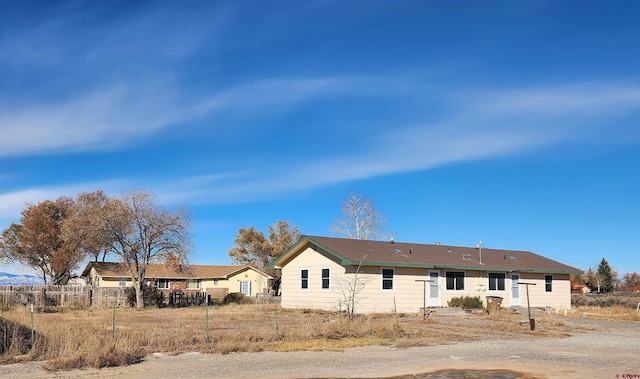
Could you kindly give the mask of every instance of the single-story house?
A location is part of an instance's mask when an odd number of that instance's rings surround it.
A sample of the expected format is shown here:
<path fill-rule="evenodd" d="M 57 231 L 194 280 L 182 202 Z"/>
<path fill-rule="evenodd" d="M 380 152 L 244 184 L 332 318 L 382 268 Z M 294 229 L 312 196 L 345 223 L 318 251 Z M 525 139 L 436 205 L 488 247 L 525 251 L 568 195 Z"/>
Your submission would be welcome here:
<path fill-rule="evenodd" d="M 531 307 L 571 308 L 571 295 L 570 274 L 582 274 L 578 269 L 527 251 L 516 251 L 485 248 L 481 246 L 475 248 L 452 246 L 336 238 L 315 236 L 303 236 L 298 242 L 275 260 L 270 267 L 281 270 L 281 304 L 283 308 L 311 308 L 329 310 L 345 309 L 348 295 L 355 295 L 355 313 L 419 312 L 424 303 L 427 307 L 447 307 L 450 298 L 465 296 L 480 296 L 485 306 L 487 296 L 502 297 L 502 307 L 527 306 L 527 286 Z M 354 293 L 359 282 L 362 287 Z"/>
<path fill-rule="evenodd" d="M 170 292 L 181 291 L 188 294 L 197 292 L 204 293 L 213 298 L 222 298 L 229 293 L 240 292 L 247 296 L 256 296 L 268 293 L 269 282 L 273 277 L 249 265 L 239 266 L 194 265 L 190 264 L 181 265 L 151 264 L 147 267 L 146 278 L 147 284 L 152 285 L 167 296 Z M 83 271 L 82 277 L 86 278 L 88 284 L 97 287 L 128 287 L 133 286 L 129 271 L 123 263 L 113 262 L 90 262 Z"/>

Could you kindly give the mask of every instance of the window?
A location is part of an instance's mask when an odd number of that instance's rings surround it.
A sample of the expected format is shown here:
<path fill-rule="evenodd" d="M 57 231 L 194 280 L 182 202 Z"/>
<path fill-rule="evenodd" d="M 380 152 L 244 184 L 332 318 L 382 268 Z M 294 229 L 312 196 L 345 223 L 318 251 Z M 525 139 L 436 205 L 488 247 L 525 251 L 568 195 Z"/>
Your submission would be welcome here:
<path fill-rule="evenodd" d="M 323 268 L 321 273 L 322 281 L 322 289 L 329 289 L 330 287 L 330 269 L 328 268 Z"/>
<path fill-rule="evenodd" d="M 489 273 L 489 291 L 493 290 L 504 291 L 505 289 L 505 283 L 506 275 L 503 273 Z"/>
<path fill-rule="evenodd" d="M 550 275 L 545 275 L 545 291 L 548 292 L 552 292 L 552 276 Z"/>
<path fill-rule="evenodd" d="M 464 272 L 446 272 L 446 289 L 449 290 L 464 290 Z"/>
<path fill-rule="evenodd" d="M 219 282 L 218 283 L 219 279 L 214 279 L 213 282 L 214 285 L 217 286 Z"/>
<path fill-rule="evenodd" d="M 186 287 L 188 289 L 199 289 L 199 280 L 187 280 Z"/>
<path fill-rule="evenodd" d="M 169 287 L 169 280 L 167 279 L 158 279 L 156 288 L 161 289 L 168 289 Z"/>
<path fill-rule="evenodd" d="M 120 278 L 119 281 L 119 287 L 122 288 L 126 287 L 126 278 Z"/>
<path fill-rule="evenodd" d="M 301 272 L 301 288 L 303 289 L 307 289 L 308 287 L 308 269 L 302 269 Z"/>
<path fill-rule="evenodd" d="M 385 290 L 392 290 L 393 288 L 394 269 L 382 269 L 382 289 Z"/>
<path fill-rule="evenodd" d="M 248 296 L 252 296 L 252 282 L 250 281 L 240 281 L 240 292 L 244 295 Z"/>

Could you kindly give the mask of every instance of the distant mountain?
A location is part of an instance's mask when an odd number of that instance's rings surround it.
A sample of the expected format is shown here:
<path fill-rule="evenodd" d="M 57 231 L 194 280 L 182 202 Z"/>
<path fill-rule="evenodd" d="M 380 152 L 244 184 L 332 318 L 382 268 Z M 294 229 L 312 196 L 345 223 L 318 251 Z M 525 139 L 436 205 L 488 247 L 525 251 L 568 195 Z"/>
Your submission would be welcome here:
<path fill-rule="evenodd" d="M 42 285 L 43 281 L 41 277 L 31 275 L 17 274 L 12 274 L 8 273 L 0 272 L 0 285 Z"/>

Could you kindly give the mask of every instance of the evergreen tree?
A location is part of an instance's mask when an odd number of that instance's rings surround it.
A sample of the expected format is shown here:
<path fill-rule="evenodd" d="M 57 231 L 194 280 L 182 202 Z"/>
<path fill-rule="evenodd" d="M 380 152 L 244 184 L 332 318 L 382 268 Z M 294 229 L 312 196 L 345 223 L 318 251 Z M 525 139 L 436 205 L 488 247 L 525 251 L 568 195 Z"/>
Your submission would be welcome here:
<path fill-rule="evenodd" d="M 604 293 L 611 292 L 614 288 L 614 273 L 612 269 L 606 260 L 603 257 L 598 267 L 597 272 L 602 278 L 602 283 L 600 287 L 600 291 Z"/>

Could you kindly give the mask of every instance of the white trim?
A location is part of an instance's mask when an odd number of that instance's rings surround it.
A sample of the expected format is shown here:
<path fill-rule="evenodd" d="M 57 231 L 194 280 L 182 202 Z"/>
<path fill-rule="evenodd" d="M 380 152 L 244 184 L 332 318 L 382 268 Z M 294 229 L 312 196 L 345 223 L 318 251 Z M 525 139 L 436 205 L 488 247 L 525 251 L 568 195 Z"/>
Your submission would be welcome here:
<path fill-rule="evenodd" d="M 467 289 L 466 281 L 467 277 L 467 272 L 463 270 L 446 270 L 444 273 L 445 287 L 445 291 L 452 292 L 462 293 L 466 291 Z M 452 289 L 448 289 L 447 286 L 447 273 L 461 273 L 463 274 L 462 281 L 462 289 L 456 289 L 456 281 L 454 276 L 454 288 Z"/>
<path fill-rule="evenodd" d="M 299 283 L 299 289 L 304 290 L 309 290 L 310 286 L 310 270 L 307 268 L 300 268 L 298 277 Z M 307 273 L 306 283 L 306 287 L 303 287 L 302 282 L 303 284 L 303 280 L 302 273 L 304 271 L 308 272 Z"/>
<path fill-rule="evenodd" d="M 545 293 L 553 293 L 554 291 L 554 278 L 552 274 L 543 274 L 544 290 Z M 547 285 L 546 278 L 547 276 L 551 277 L 551 291 L 547 291 Z"/>
<path fill-rule="evenodd" d="M 507 273 L 503 272 L 488 272 L 487 275 L 487 291 L 494 292 L 505 292 L 507 288 Z M 499 275 L 503 275 L 503 289 L 499 289 L 498 281 L 496 281 L 496 289 L 491 290 L 490 285 L 491 285 L 490 276 L 492 274 Z"/>
<path fill-rule="evenodd" d="M 380 270 L 380 275 L 381 279 L 380 284 L 380 289 L 383 291 L 394 291 L 395 289 L 395 268 L 389 267 L 381 267 Z M 391 279 L 387 278 L 386 280 L 384 277 L 384 273 L 383 275 L 384 270 L 391 270 L 393 274 L 392 275 Z M 391 288 L 384 288 L 384 281 L 387 280 L 391 280 Z"/>
<path fill-rule="evenodd" d="M 330 290 L 331 288 L 331 268 L 329 267 L 322 267 L 320 270 L 320 289 L 323 290 Z M 328 270 L 328 276 L 325 278 L 323 275 L 323 270 Z M 328 287 L 325 288 L 324 285 L 324 281 L 325 279 L 328 280 Z"/>

